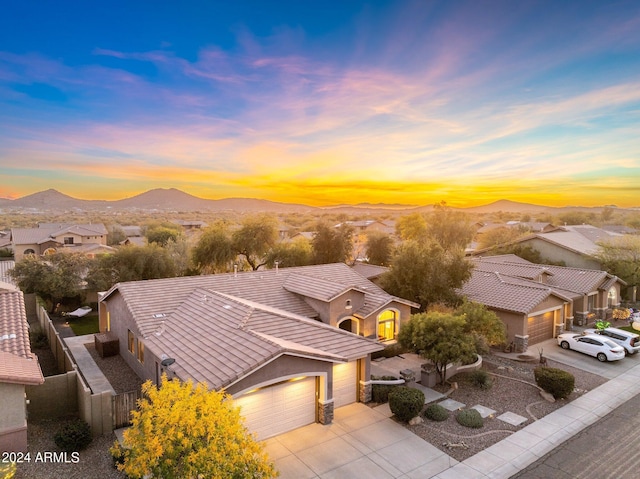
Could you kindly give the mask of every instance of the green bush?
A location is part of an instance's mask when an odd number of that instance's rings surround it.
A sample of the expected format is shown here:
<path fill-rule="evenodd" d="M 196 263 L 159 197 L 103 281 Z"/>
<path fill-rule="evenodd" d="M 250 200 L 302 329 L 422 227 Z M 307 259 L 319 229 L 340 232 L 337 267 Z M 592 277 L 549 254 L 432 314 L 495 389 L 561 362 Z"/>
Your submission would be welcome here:
<path fill-rule="evenodd" d="M 424 413 L 424 417 L 431 420 L 440 422 L 448 419 L 449 415 L 449 411 L 439 404 L 431 404 L 425 409 Z"/>
<path fill-rule="evenodd" d="M 469 373 L 469 378 L 472 385 L 480 389 L 487 390 L 491 388 L 493 384 L 491 376 L 487 372 L 483 370 L 476 370 Z"/>
<path fill-rule="evenodd" d="M 460 410 L 456 415 L 456 419 L 458 423 L 466 427 L 475 428 L 481 428 L 483 425 L 483 418 L 477 410 L 473 409 Z"/>
<path fill-rule="evenodd" d="M 372 401 L 376 403 L 384 403 L 388 402 L 388 398 L 389 392 L 398 387 L 397 385 L 372 384 Z M 398 378 L 394 376 L 371 376 L 371 380 L 397 380 Z"/>
<path fill-rule="evenodd" d="M 30 333 L 30 341 L 32 349 L 43 349 L 48 347 L 48 339 L 46 334 L 39 328 L 34 328 Z"/>
<path fill-rule="evenodd" d="M 534 376 L 537 384 L 545 391 L 553 395 L 554 398 L 559 399 L 566 398 L 573 392 L 575 385 L 575 377 L 570 373 L 561 369 L 545 367 L 537 367 L 534 371 Z"/>
<path fill-rule="evenodd" d="M 76 452 L 84 449 L 92 442 L 92 437 L 90 427 L 86 422 L 80 419 L 76 419 L 64 425 L 63 428 L 54 435 L 55 444 L 61 449 L 66 452 Z"/>
<path fill-rule="evenodd" d="M 407 422 L 418 415 L 423 408 L 425 400 L 424 393 L 417 389 L 402 386 L 395 388 L 389 392 L 388 398 L 391 411 L 400 421 Z"/>

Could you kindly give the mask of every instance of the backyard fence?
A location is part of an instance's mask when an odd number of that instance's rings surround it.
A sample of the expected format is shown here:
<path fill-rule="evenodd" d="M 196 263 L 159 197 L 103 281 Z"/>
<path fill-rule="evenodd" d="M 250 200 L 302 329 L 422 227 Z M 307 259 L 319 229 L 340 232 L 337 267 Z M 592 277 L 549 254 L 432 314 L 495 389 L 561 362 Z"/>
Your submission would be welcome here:
<path fill-rule="evenodd" d="M 137 401 L 139 398 L 139 394 L 136 390 L 112 396 L 112 407 L 113 429 L 116 429 L 129 426 L 131 423 L 131 414 L 133 410 L 137 409 Z"/>

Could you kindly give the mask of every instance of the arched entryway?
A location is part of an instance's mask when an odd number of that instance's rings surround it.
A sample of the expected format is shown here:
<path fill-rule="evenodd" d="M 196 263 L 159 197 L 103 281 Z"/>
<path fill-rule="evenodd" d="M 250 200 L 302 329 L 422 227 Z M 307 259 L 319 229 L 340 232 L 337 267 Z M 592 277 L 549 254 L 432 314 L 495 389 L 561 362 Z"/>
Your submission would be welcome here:
<path fill-rule="evenodd" d="M 338 326 L 340 329 L 345 330 L 351 332 L 355 334 L 359 334 L 359 325 L 357 320 L 353 318 L 349 317 L 348 317 L 339 321 Z"/>

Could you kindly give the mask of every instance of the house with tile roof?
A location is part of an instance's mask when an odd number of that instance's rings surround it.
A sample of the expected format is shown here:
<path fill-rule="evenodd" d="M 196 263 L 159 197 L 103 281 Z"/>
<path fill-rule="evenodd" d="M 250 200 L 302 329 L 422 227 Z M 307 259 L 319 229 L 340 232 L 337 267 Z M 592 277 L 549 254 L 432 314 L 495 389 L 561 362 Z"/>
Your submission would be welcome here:
<path fill-rule="evenodd" d="M 11 236 L 12 246 L 15 262 L 30 254 L 41 255 L 51 254 L 57 252 L 77 252 L 93 256 L 115 251 L 107 245 L 108 231 L 102 223 L 90 224 L 42 223 L 36 228 L 11 228 Z"/>
<path fill-rule="evenodd" d="M 598 243 L 607 241 L 620 236 L 620 234 L 589 225 L 574 225 L 557 227 L 548 231 L 531 234 L 508 243 L 508 245 L 514 245 L 529 246 L 540 253 L 546 261 L 565 264 L 572 267 L 590 269 L 601 269 L 602 265 L 594 255 L 598 250 Z M 470 252 L 474 256 L 485 256 L 492 255 L 493 247 Z"/>
<path fill-rule="evenodd" d="M 415 304 L 388 294 L 343 263 L 268 270 L 120 283 L 101 296 L 99 306 L 101 331 L 119 339 L 120 355 L 142 379 L 158 383 L 163 373 L 181 380 L 203 381 L 216 390 L 223 389 L 233 396 L 245 416 L 248 427 L 262 439 L 314 422 L 331 423 L 334 409 L 354 402 L 370 400 L 370 354 L 383 349 L 385 342 L 394 341 L 401 324 L 408 320 Z"/>
<path fill-rule="evenodd" d="M 10 452 L 27 451 L 27 441 L 26 386 L 43 384 L 44 378 L 36 355 L 31 352 L 28 326 L 23 295 L 21 291 L 3 283 L 0 287 L 0 404 L 2 404 L 2 414 L 0 414 L 0 451 Z"/>
<path fill-rule="evenodd" d="M 514 343 L 518 351 L 525 351 L 529 346 L 554 337 L 566 330 L 570 330 L 574 324 L 583 325 L 592 320 L 610 318 L 612 309 L 620 305 L 620 291 L 625 285 L 624 281 L 604 271 L 587 269 L 535 264 L 513 255 L 475 258 L 472 277 L 461 289 L 461 293 L 471 300 L 484 304 L 502 319 L 507 329 L 508 341 Z"/>

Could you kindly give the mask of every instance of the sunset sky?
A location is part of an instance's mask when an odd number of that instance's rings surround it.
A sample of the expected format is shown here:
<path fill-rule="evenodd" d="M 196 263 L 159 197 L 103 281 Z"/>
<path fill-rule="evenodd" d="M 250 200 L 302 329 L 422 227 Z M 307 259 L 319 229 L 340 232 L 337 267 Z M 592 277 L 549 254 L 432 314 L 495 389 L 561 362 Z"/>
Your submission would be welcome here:
<path fill-rule="evenodd" d="M 361 202 L 424 205 L 444 200 L 452 206 L 473 206 L 504 199 L 554 206 L 596 205 L 640 206 L 640 1 L 625 1 L 339 1 L 108 1 L 3 1 L 0 17 L 0 197 L 14 198 L 51 188 L 81 199 L 121 199 L 154 188 L 177 188 L 203 198 L 250 197 L 320 206 Z"/>

